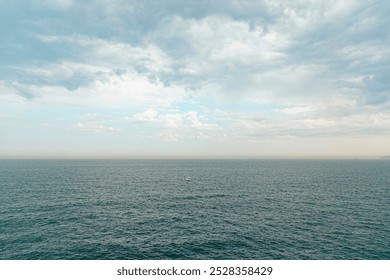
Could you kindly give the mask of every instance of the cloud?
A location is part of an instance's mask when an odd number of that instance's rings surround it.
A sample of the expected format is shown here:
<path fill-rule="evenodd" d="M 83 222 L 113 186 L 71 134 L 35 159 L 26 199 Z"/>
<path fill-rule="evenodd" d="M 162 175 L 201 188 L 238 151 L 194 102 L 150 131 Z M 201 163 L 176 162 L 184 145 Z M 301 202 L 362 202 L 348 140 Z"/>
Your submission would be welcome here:
<path fill-rule="evenodd" d="M 74 80 L 81 76 L 90 78 L 101 79 L 106 73 L 119 75 L 127 72 L 131 72 L 146 76 L 149 80 L 154 81 L 162 78 L 162 73 L 167 73 L 171 72 L 171 60 L 160 48 L 153 44 L 137 46 L 119 41 L 111 41 L 98 38 L 83 36 L 37 36 L 38 39 L 54 49 L 63 46 L 71 48 L 77 57 L 77 61 L 68 60 L 61 60 L 54 64 L 49 62 L 47 65 L 40 66 L 41 74 L 45 74 L 50 73 L 55 74 L 62 74 L 61 78 L 64 79 L 63 75 L 66 74 Z M 27 66 L 25 71 L 32 72 Z M 22 66 L 21 71 L 24 71 Z"/>
<path fill-rule="evenodd" d="M 121 70 L 130 68 L 142 72 L 154 73 L 165 72 L 169 72 L 171 63 L 170 59 L 159 47 L 154 44 L 150 44 L 137 46 L 121 41 L 106 40 L 99 38 L 79 35 L 75 36 L 53 36 L 41 35 L 36 38 L 46 43 L 56 46 L 60 45 L 73 47 L 78 49 L 81 60 L 97 66 L 102 67 Z"/>
<path fill-rule="evenodd" d="M 137 123 L 155 123 L 160 125 L 163 127 L 177 129 L 181 128 L 184 126 L 183 122 L 183 118 L 181 113 L 159 113 L 155 110 L 153 109 L 149 109 L 145 111 L 140 113 L 136 113 L 133 117 L 133 120 Z"/>
<path fill-rule="evenodd" d="M 157 138 L 164 140 L 162 141 L 173 142 L 177 142 L 183 139 L 184 138 L 183 134 L 177 133 L 170 131 L 164 131 L 156 134 Z"/>
<path fill-rule="evenodd" d="M 179 42 L 175 49 L 176 53 L 172 53 L 178 61 L 178 72 L 184 74 L 206 76 L 211 74 L 214 75 L 226 75 L 227 73 L 237 71 L 239 67 L 250 67 L 252 69 L 255 67 L 263 67 L 262 64 L 267 64 L 271 62 L 276 62 L 286 56 L 281 50 L 287 45 L 282 36 L 269 32 L 265 32 L 265 27 L 260 25 L 251 28 L 250 24 L 245 21 L 238 21 L 226 16 L 217 16 L 215 15 L 200 19 L 186 19 L 179 17 L 174 17 L 167 19 L 155 33 L 153 39 L 161 40 L 163 45 L 173 40 Z"/>
<path fill-rule="evenodd" d="M 363 111 L 342 115 L 335 114 L 331 116 L 326 112 L 310 112 L 307 114 L 300 114 L 301 108 L 293 108 L 287 112 L 286 117 L 278 118 L 257 118 L 253 116 L 237 116 L 234 125 L 234 131 L 240 131 L 239 135 L 231 137 L 238 137 L 241 141 L 257 139 L 259 141 L 273 137 L 291 137 L 289 136 L 306 138 L 315 137 L 332 137 L 357 135 L 390 135 L 390 111 L 375 112 L 375 109 L 366 107 Z M 282 111 L 283 115 L 286 112 Z"/>
<path fill-rule="evenodd" d="M 134 114 L 133 121 L 137 123 L 157 123 L 163 126 L 163 127 L 180 129 L 185 127 L 190 128 L 202 130 L 214 130 L 219 129 L 218 125 L 207 123 L 202 122 L 199 118 L 206 118 L 203 116 L 199 116 L 197 112 L 191 111 L 187 113 L 180 112 L 170 113 L 164 113 L 158 112 L 153 109 L 149 109 L 143 112 Z"/>
<path fill-rule="evenodd" d="M 158 145 L 159 141 L 173 141 L 184 149 L 196 143 L 208 143 L 211 147 L 227 151 L 241 143 L 267 143 L 269 149 L 289 139 L 302 149 L 305 145 L 298 145 L 298 138 L 320 149 L 315 143 L 339 137 L 344 139 L 372 137 L 379 144 L 389 137 L 390 84 L 387 75 L 390 63 L 390 52 L 388 30 L 390 5 L 384 1 L 270 1 L 200 1 L 172 2 L 109 0 L 79 1 L 63 0 L 59 1 L 43 1 L 38 7 L 35 2 L 15 1 L 9 4 L 0 4 L 0 11 L 4 24 L 0 27 L 3 37 L 0 53 L 0 109 L 16 126 L 15 118 L 32 128 L 39 123 L 49 123 L 54 127 L 72 128 L 91 133 L 118 132 L 143 144 L 144 137 Z M 63 115 L 63 120 L 55 126 L 54 114 Z M 70 133 L 64 128 L 62 134 Z"/>
<path fill-rule="evenodd" d="M 77 87 L 68 82 L 59 82 L 54 78 L 47 85 L 39 83 L 35 84 L 27 84 L 15 82 L 11 83 L 4 83 L 11 90 L 1 93 L 18 100 L 16 94 L 28 100 L 32 100 L 36 103 L 43 104 L 50 106 L 81 107 L 89 108 L 93 107 L 98 108 L 119 108 L 128 107 L 147 106 L 151 105 L 164 107 L 168 106 L 172 103 L 182 99 L 184 90 L 179 87 L 171 86 L 165 86 L 159 81 L 150 81 L 146 76 L 135 73 L 128 73 L 118 74 L 107 69 L 107 71 L 102 71 L 96 76 L 86 79 L 90 82 L 81 83 Z M 90 76 L 86 72 L 85 77 Z M 86 69 L 93 68 L 88 66 Z"/>
<path fill-rule="evenodd" d="M 25 98 L 39 102 L 58 104 L 62 102 L 67 105 L 72 104 L 82 106 L 102 106 L 110 107 L 127 106 L 151 103 L 161 106 L 168 106 L 173 101 L 185 97 L 184 90 L 181 86 L 164 84 L 163 77 L 159 73 L 170 72 L 170 60 L 156 45 L 148 45 L 144 47 L 82 36 L 44 36 L 36 37 L 41 41 L 55 48 L 70 45 L 74 47 L 77 60 L 62 60 L 40 64 L 26 65 L 13 66 L 9 69 L 18 77 L 16 81 L 3 81 L 2 83 L 13 89 L 17 93 Z"/>
<path fill-rule="evenodd" d="M 137 122 L 154 122 L 158 120 L 158 115 L 157 111 L 152 109 L 149 109 L 145 111 L 144 112 L 135 114 L 133 118 L 134 121 Z"/>
<path fill-rule="evenodd" d="M 349 30 L 351 25 L 365 26 L 367 32 L 381 24 L 383 20 L 373 16 L 369 24 L 365 23 L 367 14 L 373 10 L 355 1 L 321 3 L 301 1 L 294 2 L 272 1 L 239 3 L 235 1 L 228 1 L 227 6 L 222 13 L 213 15 L 213 11 L 221 11 L 219 5 L 212 5 L 209 11 L 200 17 L 190 16 L 178 8 L 173 14 L 170 5 L 159 5 L 164 16 L 145 34 L 142 42 L 137 41 L 130 43 L 120 37 L 115 40 L 83 35 L 41 35 L 35 36 L 50 48 L 58 49 L 61 45 L 71 49 L 76 61 L 67 59 L 41 66 L 39 71 L 35 73 L 26 66 L 26 72 L 30 72 L 30 84 L 60 85 L 72 90 L 78 87 L 93 83 L 129 72 L 146 77 L 150 82 L 159 81 L 165 86 L 174 85 L 190 91 L 195 95 L 201 95 L 208 92 L 226 99 L 234 96 L 238 99 L 248 97 L 256 102 L 269 102 L 278 103 L 282 99 L 297 102 L 310 96 L 326 97 L 337 91 L 344 91 L 337 83 L 340 76 L 362 76 L 379 77 L 380 70 L 361 72 L 365 65 L 388 60 L 389 56 L 388 49 L 376 40 L 361 41 L 361 32 L 357 35 Z M 367 97 L 368 102 L 386 99 L 386 94 L 380 92 L 376 95 L 380 81 L 372 83 L 372 79 L 363 79 L 361 83 L 352 85 L 364 91 L 369 90 L 372 101 Z M 110 13 L 120 18 L 123 16 L 120 7 L 135 13 L 137 9 L 145 11 L 148 5 L 129 5 L 119 0 L 110 4 Z M 349 41 L 339 40 L 342 29 L 354 40 Z M 260 17 L 254 20 L 251 11 L 263 10 Z M 99 9 L 104 0 L 93 4 L 94 9 Z M 241 16 L 232 11 L 239 8 Z M 315 44 L 310 44 L 311 37 L 315 39 Z M 330 33 L 328 29 L 334 29 L 336 33 Z M 199 6 L 192 3 L 194 9 Z M 381 88 L 387 87 L 385 82 Z"/>
<path fill-rule="evenodd" d="M 88 132 L 100 133 L 109 132 L 119 132 L 123 130 L 119 128 L 109 127 L 105 126 L 96 124 L 95 125 L 91 124 L 85 124 L 80 122 L 76 124 L 76 128 L 81 131 Z"/>
<path fill-rule="evenodd" d="M 137 128 L 142 130 L 143 129 L 147 130 L 151 126 L 160 131 L 154 135 L 157 137 L 165 141 L 176 141 L 188 139 L 195 139 L 204 140 L 213 139 L 217 136 L 216 132 L 222 131 L 222 128 L 215 124 L 209 123 L 202 121 L 208 119 L 204 115 L 200 115 L 195 111 L 185 112 L 174 110 L 163 111 L 159 112 L 154 109 L 148 109 L 146 111 L 134 114 L 132 119 L 135 124 L 138 124 Z"/>
<path fill-rule="evenodd" d="M 57 10 L 64 11 L 69 9 L 75 4 L 73 0 L 57 0 L 53 1 L 49 0 L 33 0 L 34 4 L 37 5 L 47 7 L 47 8 Z"/>
<path fill-rule="evenodd" d="M 218 125 L 209 123 L 206 123 L 200 120 L 201 117 L 199 117 L 197 112 L 192 111 L 187 113 L 188 118 L 190 122 L 190 127 L 195 129 L 202 130 L 218 130 L 220 129 Z"/>
<path fill-rule="evenodd" d="M 285 114 L 290 115 L 303 114 L 311 112 L 315 109 L 304 106 L 295 106 L 297 107 L 293 107 L 281 109 L 275 109 L 276 112 Z"/>

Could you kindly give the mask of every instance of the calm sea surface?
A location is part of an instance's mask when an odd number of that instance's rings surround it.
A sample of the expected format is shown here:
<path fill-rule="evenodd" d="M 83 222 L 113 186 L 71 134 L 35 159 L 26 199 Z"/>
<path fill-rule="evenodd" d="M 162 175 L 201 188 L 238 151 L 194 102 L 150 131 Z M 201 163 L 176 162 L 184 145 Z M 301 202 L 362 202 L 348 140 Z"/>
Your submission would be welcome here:
<path fill-rule="evenodd" d="M 244 259 L 390 259 L 390 161 L 294 160 L 88 160 L 1 160 L 0 165 L 0 259 Z M 184 180 L 190 175 L 191 181 Z"/>

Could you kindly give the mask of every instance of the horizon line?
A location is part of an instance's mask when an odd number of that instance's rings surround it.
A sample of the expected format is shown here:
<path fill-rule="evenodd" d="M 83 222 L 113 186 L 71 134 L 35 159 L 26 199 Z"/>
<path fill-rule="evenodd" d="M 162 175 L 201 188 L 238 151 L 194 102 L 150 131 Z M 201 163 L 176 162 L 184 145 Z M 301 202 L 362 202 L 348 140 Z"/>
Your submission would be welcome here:
<path fill-rule="evenodd" d="M 222 156 L 207 156 L 203 155 L 195 156 L 191 155 L 185 156 L 168 156 L 164 155 L 142 156 L 0 156 L 0 160 L 379 160 L 390 159 L 390 156 L 234 156 L 230 155 Z"/>

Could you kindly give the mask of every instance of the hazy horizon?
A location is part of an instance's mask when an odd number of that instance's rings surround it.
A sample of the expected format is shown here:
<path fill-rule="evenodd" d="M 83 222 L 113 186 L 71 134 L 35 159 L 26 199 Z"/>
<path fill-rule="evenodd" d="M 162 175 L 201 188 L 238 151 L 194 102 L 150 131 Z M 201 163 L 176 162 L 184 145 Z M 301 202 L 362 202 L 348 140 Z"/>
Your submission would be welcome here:
<path fill-rule="evenodd" d="M 3 1 L 0 5 L 1 26 L 0 65 L 0 158 L 266 158 L 383 158 L 390 155 L 390 82 L 388 76 L 390 61 L 389 11 L 390 3 L 382 1 L 234 1 L 150 1 L 98 0 L 88 1 L 60 0 L 56 1 Z"/>
<path fill-rule="evenodd" d="M 289 156 L 291 157 L 283 156 L 242 156 L 222 155 L 218 156 L 212 155 L 182 155 L 178 156 L 156 155 L 125 155 L 121 156 L 103 155 L 90 156 L 70 155 L 54 155 L 50 156 L 46 155 L 44 156 L 40 155 L 26 156 L 27 155 L 20 156 L 15 155 L 9 156 L 0 157 L 0 160 L 380 160 L 389 159 L 390 156 L 345 156 L 341 157 L 333 156 L 314 156 L 310 157 L 306 156 Z"/>

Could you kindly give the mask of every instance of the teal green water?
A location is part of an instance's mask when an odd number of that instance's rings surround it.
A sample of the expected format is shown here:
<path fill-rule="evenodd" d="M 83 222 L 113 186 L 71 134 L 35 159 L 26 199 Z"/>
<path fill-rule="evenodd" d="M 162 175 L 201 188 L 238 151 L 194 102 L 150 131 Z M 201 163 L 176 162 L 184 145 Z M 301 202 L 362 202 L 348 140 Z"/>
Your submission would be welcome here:
<path fill-rule="evenodd" d="M 0 259 L 244 259 L 390 259 L 390 161 L 294 160 L 88 160 L 1 160 L 0 168 Z M 184 180 L 190 175 L 191 181 Z"/>

